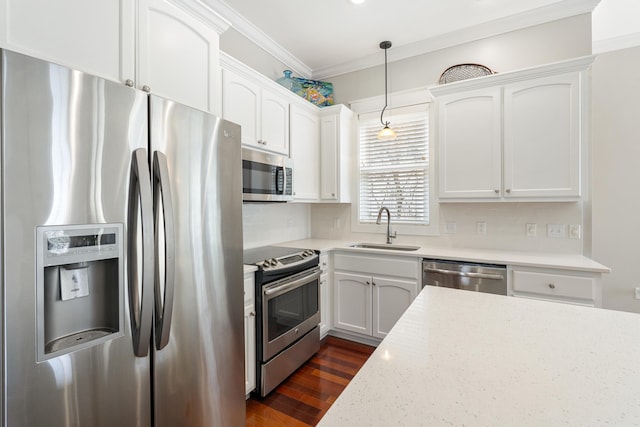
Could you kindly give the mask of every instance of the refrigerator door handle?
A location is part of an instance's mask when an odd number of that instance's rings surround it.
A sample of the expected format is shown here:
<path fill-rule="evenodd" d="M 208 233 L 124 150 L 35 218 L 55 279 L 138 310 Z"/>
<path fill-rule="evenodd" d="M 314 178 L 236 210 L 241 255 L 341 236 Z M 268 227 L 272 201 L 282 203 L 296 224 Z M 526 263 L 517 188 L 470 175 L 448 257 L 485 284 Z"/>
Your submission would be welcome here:
<path fill-rule="evenodd" d="M 172 315 L 175 280 L 175 238 L 172 194 L 166 157 L 162 152 L 155 151 L 153 160 L 154 206 L 156 250 L 155 249 L 156 263 L 155 286 L 155 336 L 156 348 L 159 350 L 165 347 L 169 341 Z M 164 266 L 164 289 L 162 289 L 162 277 L 160 269 Z M 164 250 L 164 257 L 161 256 L 160 250 Z"/>
<path fill-rule="evenodd" d="M 140 147 L 134 151 L 131 166 L 128 203 L 127 228 L 128 278 L 128 288 L 130 319 L 134 354 L 139 357 L 144 357 L 148 355 L 153 315 L 153 286 L 154 264 L 153 247 L 154 243 L 152 205 L 151 181 L 146 150 Z M 140 228 L 142 233 L 137 233 Z"/>

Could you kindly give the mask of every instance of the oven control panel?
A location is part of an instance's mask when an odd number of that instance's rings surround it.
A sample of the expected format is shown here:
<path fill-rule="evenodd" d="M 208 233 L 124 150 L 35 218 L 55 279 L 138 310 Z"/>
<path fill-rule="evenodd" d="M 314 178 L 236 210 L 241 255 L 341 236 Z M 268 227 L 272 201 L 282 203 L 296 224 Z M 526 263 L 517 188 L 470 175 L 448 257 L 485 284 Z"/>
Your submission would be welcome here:
<path fill-rule="evenodd" d="M 294 266 L 299 263 L 305 262 L 314 257 L 318 257 L 317 253 L 312 250 L 304 250 L 297 253 L 276 258 L 265 259 L 265 260 L 257 263 L 257 265 L 266 271 L 272 271 L 283 268 L 290 267 Z"/>

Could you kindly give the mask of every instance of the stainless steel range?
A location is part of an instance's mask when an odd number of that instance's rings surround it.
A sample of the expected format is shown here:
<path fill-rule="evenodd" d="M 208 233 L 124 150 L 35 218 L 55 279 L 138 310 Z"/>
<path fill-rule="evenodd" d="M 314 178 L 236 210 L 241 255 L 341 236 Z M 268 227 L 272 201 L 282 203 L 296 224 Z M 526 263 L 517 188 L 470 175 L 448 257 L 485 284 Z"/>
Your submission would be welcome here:
<path fill-rule="evenodd" d="M 319 284 L 320 279 L 319 256 L 317 251 L 282 247 L 264 247 L 244 251 L 244 263 L 256 265 L 258 269 L 255 276 L 256 296 L 256 315 L 257 392 L 264 397 L 319 350 L 320 344 L 319 324 L 320 320 L 320 307 Z"/>

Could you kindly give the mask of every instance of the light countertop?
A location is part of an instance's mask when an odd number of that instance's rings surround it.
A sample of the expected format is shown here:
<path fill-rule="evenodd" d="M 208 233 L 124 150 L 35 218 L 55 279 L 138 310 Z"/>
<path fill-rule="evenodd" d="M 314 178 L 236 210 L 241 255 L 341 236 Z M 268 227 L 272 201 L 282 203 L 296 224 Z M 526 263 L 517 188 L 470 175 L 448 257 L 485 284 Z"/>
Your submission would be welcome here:
<path fill-rule="evenodd" d="M 280 243 L 279 246 L 285 246 L 325 251 L 332 250 L 351 251 L 363 253 L 375 253 L 388 255 L 407 256 L 419 258 L 431 258 L 511 265 L 518 266 L 567 269 L 606 273 L 610 272 L 609 268 L 585 256 L 572 254 L 530 252 L 511 251 L 484 249 L 434 247 L 424 246 L 416 251 L 399 251 L 375 249 L 349 248 L 350 244 L 357 243 L 353 241 L 315 239 L 300 240 Z"/>
<path fill-rule="evenodd" d="M 426 286 L 320 422 L 321 427 L 386 426 L 559 426 L 640 425 L 640 314 L 630 313 Z"/>

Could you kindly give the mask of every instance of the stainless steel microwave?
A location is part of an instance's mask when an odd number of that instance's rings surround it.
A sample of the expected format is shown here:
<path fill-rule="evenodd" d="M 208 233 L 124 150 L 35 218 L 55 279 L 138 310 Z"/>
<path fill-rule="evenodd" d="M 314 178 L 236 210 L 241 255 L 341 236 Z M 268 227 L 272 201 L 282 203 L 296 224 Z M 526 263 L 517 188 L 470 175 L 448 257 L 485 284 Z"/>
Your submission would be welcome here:
<path fill-rule="evenodd" d="M 293 178 L 292 176 L 293 166 L 292 160 L 287 157 L 275 154 L 271 154 L 249 149 L 243 147 L 242 154 L 243 201 L 248 202 L 285 202 L 293 199 L 293 192 L 292 188 Z"/>

